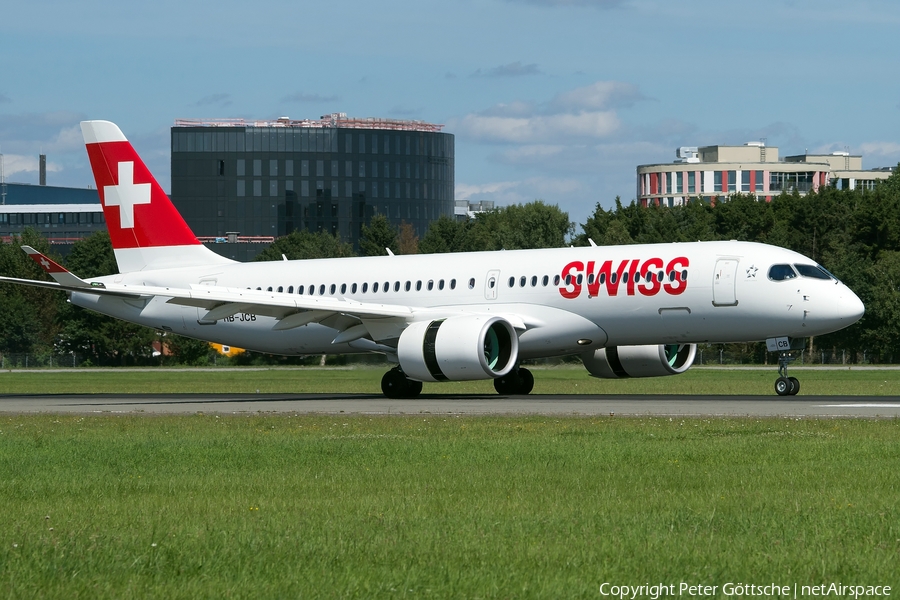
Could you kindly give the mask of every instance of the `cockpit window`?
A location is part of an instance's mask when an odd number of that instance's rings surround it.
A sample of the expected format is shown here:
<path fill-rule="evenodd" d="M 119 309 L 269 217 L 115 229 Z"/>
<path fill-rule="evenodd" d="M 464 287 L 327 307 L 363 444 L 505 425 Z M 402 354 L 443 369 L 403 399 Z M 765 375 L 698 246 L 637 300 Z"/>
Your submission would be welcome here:
<path fill-rule="evenodd" d="M 780 281 L 791 279 L 797 276 L 795 272 L 791 266 L 787 264 L 777 264 L 770 267 L 768 275 L 769 280 Z"/>
<path fill-rule="evenodd" d="M 824 269 L 817 265 L 795 264 L 794 266 L 801 276 L 811 278 L 828 280 L 833 278 Z"/>

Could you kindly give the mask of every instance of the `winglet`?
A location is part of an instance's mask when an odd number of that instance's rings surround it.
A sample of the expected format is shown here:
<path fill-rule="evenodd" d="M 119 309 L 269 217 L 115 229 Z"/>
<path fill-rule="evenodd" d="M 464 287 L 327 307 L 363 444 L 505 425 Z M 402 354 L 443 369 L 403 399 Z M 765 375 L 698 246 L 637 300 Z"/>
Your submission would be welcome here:
<path fill-rule="evenodd" d="M 49 275 L 56 281 L 62 285 L 77 288 L 81 287 L 88 288 L 93 288 L 92 284 L 85 281 L 79 278 L 63 267 L 42 253 L 29 246 L 25 245 L 20 247 Z"/>

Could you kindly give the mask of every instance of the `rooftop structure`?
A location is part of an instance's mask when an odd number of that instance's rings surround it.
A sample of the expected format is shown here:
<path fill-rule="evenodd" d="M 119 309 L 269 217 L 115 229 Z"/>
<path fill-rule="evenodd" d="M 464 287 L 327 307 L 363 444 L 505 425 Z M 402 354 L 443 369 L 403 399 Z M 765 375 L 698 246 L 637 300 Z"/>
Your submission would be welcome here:
<path fill-rule="evenodd" d="M 759 141 L 737 146 L 680 147 L 676 151 L 676 160 L 672 163 L 641 165 L 637 167 L 637 199 L 642 205 L 657 204 L 671 206 L 682 204 L 686 199 L 699 197 L 711 202 L 735 193 L 753 194 L 760 200 L 770 201 L 774 196 L 795 191 L 804 194 L 829 184 L 842 189 L 872 189 L 877 182 L 890 176 L 891 168 L 863 170 L 861 156 L 846 152 L 794 155 L 779 159 L 779 149 Z"/>

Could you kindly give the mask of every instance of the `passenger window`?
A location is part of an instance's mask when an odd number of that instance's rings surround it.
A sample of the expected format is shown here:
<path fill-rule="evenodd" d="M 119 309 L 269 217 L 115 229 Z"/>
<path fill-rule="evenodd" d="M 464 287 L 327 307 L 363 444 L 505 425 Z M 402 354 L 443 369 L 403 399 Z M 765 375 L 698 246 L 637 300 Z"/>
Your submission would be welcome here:
<path fill-rule="evenodd" d="M 358 287 L 356 283 L 353 283 L 351 287 L 351 293 L 356 295 Z"/>
<path fill-rule="evenodd" d="M 549 283 L 549 277 L 545 275 L 544 275 L 542 279 L 542 285 L 546 287 Z"/>
<path fill-rule="evenodd" d="M 303 295 L 305 291 L 305 287 L 303 285 L 299 285 L 301 286 L 298 286 L 297 291 L 298 295 Z"/>
<path fill-rule="evenodd" d="M 331 284 L 330 287 L 330 294 L 333 295 L 334 295 L 336 290 L 336 286 L 335 284 Z"/>
<path fill-rule="evenodd" d="M 576 282 L 578 286 L 582 285 L 583 279 L 583 274 L 578 274 L 577 277 Z"/>
<path fill-rule="evenodd" d="M 283 293 L 284 288 L 282 287 L 284 286 L 279 286 L 277 290 L 279 293 Z"/>
<path fill-rule="evenodd" d="M 468 286 L 469 286 L 469 289 L 474 289 L 475 285 L 475 280 L 474 278 L 470 278 Z"/>
<path fill-rule="evenodd" d="M 827 274 L 820 267 L 816 266 L 800 264 L 794 264 L 794 266 L 801 276 L 819 279 L 828 280 L 832 278 Z"/>
<path fill-rule="evenodd" d="M 791 266 L 787 264 L 777 264 L 770 267 L 768 274 L 768 279 L 775 281 L 782 281 L 791 279 L 796 277 L 796 274 Z"/>
<path fill-rule="evenodd" d="M 273 287 L 271 286 L 269 286 L 266 291 L 271 292 L 273 291 Z"/>
<path fill-rule="evenodd" d="M 456 285 L 456 281 L 455 279 L 451 279 L 450 282 L 450 288 L 451 290 L 455 290 Z M 474 280 L 473 278 L 472 283 L 474 286 Z"/>
<path fill-rule="evenodd" d="M 514 287 L 515 283 L 515 279 L 514 277 L 510 277 L 508 280 L 508 285 L 510 288 Z"/>
<path fill-rule="evenodd" d="M 520 278 L 519 276 L 519 287 L 525 287 L 525 283 L 527 280 L 523 274 Z"/>
<path fill-rule="evenodd" d="M 444 281 L 442 278 L 440 281 L 439 279 L 438 288 L 439 290 L 443 290 L 444 286 Z"/>
<path fill-rule="evenodd" d="M 411 283 L 410 281 L 406 281 L 405 284 L 404 289 L 407 293 L 408 292 L 411 290 Z"/>
<path fill-rule="evenodd" d="M 399 292 L 400 288 L 400 283 L 399 281 L 395 281 L 394 286 L 394 292 Z"/>
<path fill-rule="evenodd" d="M 681 274 L 681 280 L 682 282 L 686 282 L 688 277 L 688 272 L 687 270 L 683 270 Z"/>
<path fill-rule="evenodd" d="M 347 293 L 346 292 L 347 288 L 347 284 L 346 283 L 342 283 L 341 286 L 340 290 L 342 295 Z"/>
<path fill-rule="evenodd" d="M 373 285 L 373 293 L 377 293 L 379 289 L 379 283 L 377 282 L 376 281 Z"/>
<path fill-rule="evenodd" d="M 289 286 L 288 288 L 288 292 L 289 294 L 293 294 L 294 289 L 293 286 Z"/>
<path fill-rule="evenodd" d="M 383 292 L 385 293 L 389 292 L 390 284 L 389 282 L 384 282 L 383 287 Z"/>
<path fill-rule="evenodd" d="M 434 282 L 433 280 L 429 280 L 427 284 L 427 289 L 428 291 L 432 291 L 433 290 Z"/>
<path fill-rule="evenodd" d="M 537 276 L 532 276 L 531 281 L 531 285 L 532 287 L 536 287 L 537 285 L 537 280 L 538 282 Z"/>
<path fill-rule="evenodd" d="M 560 283 L 560 275 L 555 275 L 553 282 L 554 282 L 553 284 L 554 286 L 558 286 Z"/>
<path fill-rule="evenodd" d="M 323 284 L 321 284 L 319 288 L 319 295 L 325 295 L 326 286 Z"/>
<path fill-rule="evenodd" d="M 495 287 L 495 282 L 496 284 L 495 278 L 491 277 L 488 282 L 488 286 L 491 290 L 492 289 Z"/>
<path fill-rule="evenodd" d="M 368 289 L 368 283 L 366 282 L 365 281 L 362 285 L 362 292 L 363 294 L 367 293 Z M 377 291 L 377 290 L 378 289 L 374 290 Z"/>

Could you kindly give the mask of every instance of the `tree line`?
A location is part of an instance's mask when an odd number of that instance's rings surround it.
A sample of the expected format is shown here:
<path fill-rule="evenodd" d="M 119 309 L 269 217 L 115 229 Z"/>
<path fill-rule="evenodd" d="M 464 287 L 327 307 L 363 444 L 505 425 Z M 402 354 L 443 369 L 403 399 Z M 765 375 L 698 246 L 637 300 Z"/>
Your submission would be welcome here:
<path fill-rule="evenodd" d="M 393 227 L 386 217 L 377 215 L 362 230 L 359 255 L 418 254 L 575 246 L 633 244 L 719 240 L 741 240 L 767 243 L 795 250 L 821 264 L 852 288 L 866 304 L 866 313 L 860 322 L 842 331 L 817 338 L 814 343 L 822 350 L 841 349 L 849 353 L 849 360 L 884 363 L 900 360 L 900 173 L 896 172 L 872 190 L 840 190 L 827 186 L 801 197 L 797 192 L 776 197 L 770 202 L 757 201 L 754 196 L 737 194 L 713 203 L 696 198 L 676 207 L 625 205 L 617 198 L 609 210 L 599 205 L 577 231 L 566 212 L 541 200 L 498 208 L 463 221 L 444 217 L 433 222 L 421 240 L 408 223 Z M 0 353 L 77 353 L 91 357 L 93 364 L 137 364 L 149 362 L 151 343 L 160 340 L 160 333 L 71 306 L 60 292 L 3 284 L 0 288 Z M 305 259 L 356 256 L 352 245 L 327 232 L 296 231 L 275 241 L 255 260 Z M 79 277 L 88 278 L 117 272 L 108 234 L 100 231 L 76 243 L 65 260 L 54 257 Z M 38 232 L 28 229 L 9 243 L 0 243 L 0 274 L 37 280 L 47 277 L 19 247 L 26 243 L 53 257 L 53 249 Z M 207 361 L 206 344 L 169 334 L 165 342 L 172 354 L 156 360 L 197 364 Z M 764 344 L 749 348 L 750 359 L 762 361 L 765 355 Z"/>

